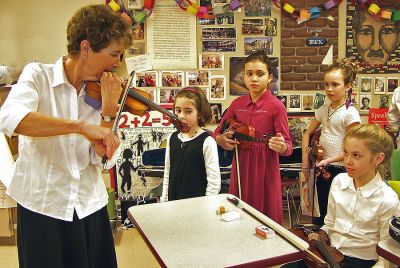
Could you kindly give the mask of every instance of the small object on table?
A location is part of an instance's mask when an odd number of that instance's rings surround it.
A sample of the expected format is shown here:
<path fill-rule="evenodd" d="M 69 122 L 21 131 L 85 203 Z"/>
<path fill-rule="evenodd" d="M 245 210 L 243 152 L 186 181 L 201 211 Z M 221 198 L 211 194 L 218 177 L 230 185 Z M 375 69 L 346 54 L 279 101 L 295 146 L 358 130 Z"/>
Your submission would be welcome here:
<path fill-rule="evenodd" d="M 267 238 L 271 238 L 275 236 L 275 231 L 272 229 L 264 225 L 260 225 L 255 228 L 256 232 L 256 234 L 262 237 Z"/>
<path fill-rule="evenodd" d="M 222 215 L 222 218 L 223 220 L 228 222 L 231 221 L 238 219 L 240 219 L 240 213 L 237 211 L 229 211 L 231 212 L 227 212 Z"/>
<path fill-rule="evenodd" d="M 220 207 L 216 210 L 216 214 L 219 215 L 221 215 L 225 213 L 226 211 L 225 207 L 223 206 L 218 206 Z"/>

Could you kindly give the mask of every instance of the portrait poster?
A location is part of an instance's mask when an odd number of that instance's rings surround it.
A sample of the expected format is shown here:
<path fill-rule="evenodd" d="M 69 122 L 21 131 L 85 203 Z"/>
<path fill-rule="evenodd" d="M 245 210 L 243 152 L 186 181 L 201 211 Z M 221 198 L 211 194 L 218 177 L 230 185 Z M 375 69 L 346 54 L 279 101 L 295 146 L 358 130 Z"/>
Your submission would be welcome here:
<path fill-rule="evenodd" d="M 360 95 L 360 107 L 359 111 L 362 112 L 368 112 L 370 110 L 371 106 L 371 99 L 372 101 L 371 95 Z"/>
<path fill-rule="evenodd" d="M 218 124 L 220 122 L 222 113 L 222 104 L 220 103 L 210 103 L 211 111 L 212 111 L 212 115 L 211 119 L 210 124 Z"/>
<path fill-rule="evenodd" d="M 249 92 L 244 82 L 244 63 L 247 57 L 230 57 L 229 81 L 229 85 L 230 95 L 244 95 Z M 279 78 L 278 58 L 274 57 L 268 57 L 271 61 L 272 68 L 273 72 L 273 79 L 269 87 L 272 93 L 276 96 L 279 89 L 279 85 L 278 76 Z"/>
<path fill-rule="evenodd" d="M 346 57 L 353 59 L 359 64 L 360 68 L 359 73 L 372 73 L 376 74 L 389 73 L 398 73 L 400 66 L 400 33 L 394 22 L 388 19 L 376 18 L 372 15 L 364 8 L 359 5 L 356 6 L 352 5 L 353 0 L 347 0 L 346 40 Z M 383 0 L 378 2 L 381 9 L 391 9 L 396 1 L 392 0 Z"/>
<path fill-rule="evenodd" d="M 313 117 L 293 116 L 288 116 L 288 124 L 292 143 L 294 148 L 303 146 L 302 145 L 302 137 L 303 131 L 307 128 L 309 123 Z"/>
<path fill-rule="evenodd" d="M 165 147 L 168 136 L 176 130 L 168 120 L 166 116 L 156 111 L 151 111 L 142 116 L 137 116 L 130 113 L 124 112 L 121 117 L 118 131 L 121 143 L 121 154 L 116 163 L 117 189 L 118 196 L 122 199 L 126 199 L 152 197 L 159 197 L 162 192 L 163 170 L 163 164 L 156 163 L 152 166 L 143 164 L 142 156 L 146 152 L 163 147 Z M 158 159 L 158 162 L 163 162 L 163 159 Z"/>
<path fill-rule="evenodd" d="M 210 77 L 211 82 L 210 99 L 211 100 L 225 100 L 226 98 L 226 80 L 224 75 L 215 75 Z"/>

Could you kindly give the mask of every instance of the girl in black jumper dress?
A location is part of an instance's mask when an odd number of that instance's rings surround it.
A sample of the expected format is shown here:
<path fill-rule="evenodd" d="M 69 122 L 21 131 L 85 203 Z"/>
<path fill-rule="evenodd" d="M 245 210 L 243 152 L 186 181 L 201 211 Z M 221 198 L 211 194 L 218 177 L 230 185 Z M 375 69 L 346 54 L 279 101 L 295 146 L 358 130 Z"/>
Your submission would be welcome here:
<path fill-rule="evenodd" d="M 191 130 L 187 133 L 182 133 L 178 131 L 172 133 L 168 140 L 166 151 L 165 165 L 163 187 L 161 202 L 209 195 L 219 194 L 221 183 L 217 145 L 215 141 L 202 127 L 211 120 L 211 109 L 207 99 L 202 90 L 197 87 L 186 87 L 179 92 L 176 97 L 173 108 L 175 113 L 181 121 L 187 124 Z"/>

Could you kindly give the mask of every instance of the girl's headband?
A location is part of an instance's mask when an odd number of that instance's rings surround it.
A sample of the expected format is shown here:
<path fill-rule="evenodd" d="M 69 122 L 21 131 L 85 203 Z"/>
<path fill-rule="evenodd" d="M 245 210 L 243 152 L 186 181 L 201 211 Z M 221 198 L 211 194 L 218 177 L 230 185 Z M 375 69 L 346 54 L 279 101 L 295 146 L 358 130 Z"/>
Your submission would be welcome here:
<path fill-rule="evenodd" d="M 188 87 L 189 88 L 184 88 L 180 91 L 191 91 L 197 94 L 199 94 L 195 89 Z"/>

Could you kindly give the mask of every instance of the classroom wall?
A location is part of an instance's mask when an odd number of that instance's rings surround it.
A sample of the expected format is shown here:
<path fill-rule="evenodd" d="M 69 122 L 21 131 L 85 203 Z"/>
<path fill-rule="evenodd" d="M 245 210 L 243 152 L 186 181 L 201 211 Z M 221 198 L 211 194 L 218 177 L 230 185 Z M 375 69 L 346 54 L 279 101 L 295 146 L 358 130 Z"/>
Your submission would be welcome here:
<path fill-rule="evenodd" d="M 92 3 L 103 3 L 106 1 L 66 0 L 58 1 L 56 5 L 52 0 L 38 0 L 36 1 L 0 1 L 0 25 L 2 25 L 2 36 L 0 40 L 0 65 L 9 65 L 21 71 L 24 65 L 30 62 L 35 61 L 50 63 L 55 62 L 57 58 L 66 53 L 66 29 L 68 20 L 78 8 L 84 5 Z M 243 51 L 243 40 L 244 36 L 241 33 L 241 23 L 244 16 L 243 10 L 241 13 L 235 13 L 235 25 L 237 29 L 237 52 L 225 52 L 225 67 L 223 71 L 212 71 L 212 75 L 225 75 L 229 88 L 229 58 L 232 56 L 245 56 Z M 339 58 L 344 57 L 345 53 L 345 27 L 346 1 L 342 1 L 337 11 L 333 12 L 334 16 L 338 13 L 339 21 L 334 23 L 334 28 L 338 25 L 338 31 L 337 48 L 335 51 Z M 278 24 L 278 36 L 273 37 L 273 52 L 272 57 L 281 57 L 281 11 L 273 5 L 271 17 L 277 18 Z M 221 101 L 223 110 L 227 108 L 231 102 L 236 96 L 230 96 L 228 87 L 226 100 Z M 197 25 L 197 33 L 198 53 L 201 53 L 201 26 Z M 294 88 L 298 94 L 307 93 L 323 92 L 322 89 L 300 90 Z M 293 91 L 283 86 L 279 94 L 288 94 L 293 93 Z M 119 73 L 121 75 L 127 75 L 126 67 L 123 65 Z M 334 39 L 333 35 L 329 39 Z M 285 70 L 280 68 L 282 72 Z M 282 81 L 280 76 L 279 81 Z"/>

